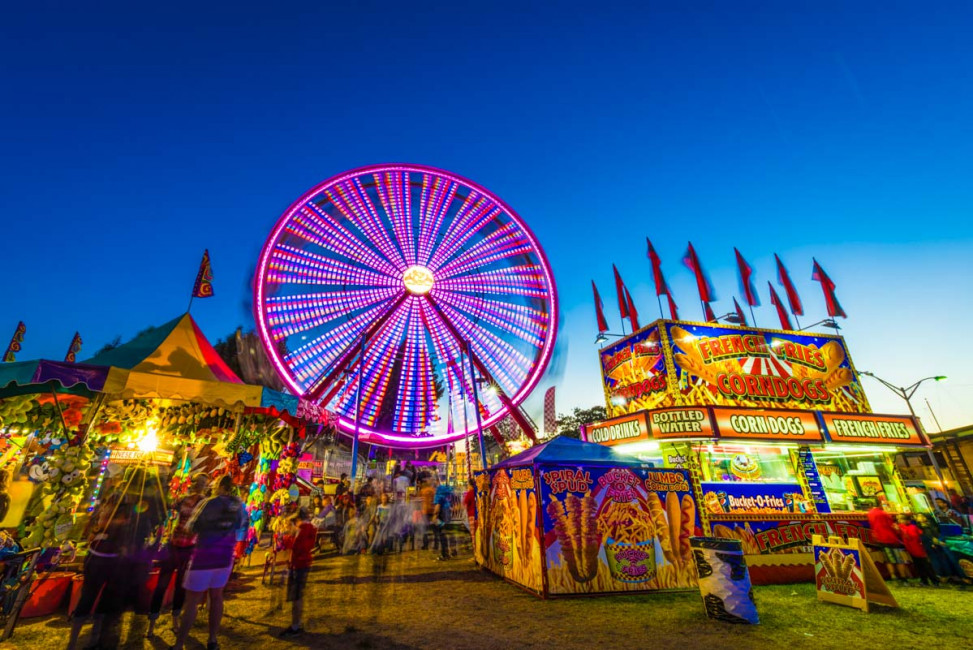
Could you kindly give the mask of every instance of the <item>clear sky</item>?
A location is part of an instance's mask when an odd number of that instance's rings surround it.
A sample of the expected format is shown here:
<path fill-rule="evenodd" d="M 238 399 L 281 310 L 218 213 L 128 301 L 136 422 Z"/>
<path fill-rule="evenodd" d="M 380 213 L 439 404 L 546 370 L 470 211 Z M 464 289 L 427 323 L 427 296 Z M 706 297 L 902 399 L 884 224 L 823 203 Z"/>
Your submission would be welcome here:
<path fill-rule="evenodd" d="M 973 423 L 973 372 L 968 337 L 973 315 L 973 120 L 972 5 L 966 2 L 671 2 L 605 3 L 357 2 L 336 3 L 13 3 L 0 23 L 0 201 L 5 289 L 0 307 L 2 345 L 20 319 L 29 327 L 21 358 L 62 358 L 75 329 L 84 336 L 84 357 L 119 334 L 124 338 L 183 313 L 203 248 L 213 255 L 216 297 L 194 304 L 193 314 L 213 341 L 240 325 L 251 326 L 249 283 L 260 246 L 280 212 L 311 185 L 348 168 L 377 162 L 406 161 L 442 167 L 482 183 L 510 203 L 534 229 L 553 263 L 563 305 L 557 369 L 540 388 L 557 382 L 562 410 L 601 403 L 589 280 L 601 287 L 614 332 L 619 320 L 612 306 L 611 263 L 617 263 L 645 320 L 657 315 L 643 239 L 652 236 L 684 316 L 700 316 L 691 274 L 678 262 L 691 239 L 722 297 L 715 310 L 726 312 L 737 289 L 732 248 L 738 246 L 754 267 L 761 294 L 772 277 L 774 251 L 788 263 L 812 320 L 825 317 L 819 285 L 810 281 L 812 254 L 832 276 L 849 319 L 841 323 L 856 364 L 903 385 L 932 374 L 946 374 L 950 381 L 922 387 L 915 405 L 929 428 L 935 429 L 922 398 L 928 398 L 945 428 Z M 866 388 L 877 412 L 905 412 L 901 400 L 866 378 Z M 758 324 L 774 325 L 776 318 L 764 294 Z"/>

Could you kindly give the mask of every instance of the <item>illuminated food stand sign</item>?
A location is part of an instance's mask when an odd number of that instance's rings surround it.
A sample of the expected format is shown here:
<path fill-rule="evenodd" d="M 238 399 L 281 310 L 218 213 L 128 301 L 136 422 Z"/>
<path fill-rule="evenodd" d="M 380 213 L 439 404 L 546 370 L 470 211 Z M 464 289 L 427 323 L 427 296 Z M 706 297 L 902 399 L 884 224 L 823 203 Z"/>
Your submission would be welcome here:
<path fill-rule="evenodd" d="M 649 436 L 649 428 L 645 412 L 641 412 L 612 419 L 593 425 L 586 425 L 585 430 L 585 439 L 590 442 L 598 443 L 608 446 L 647 440 Z"/>

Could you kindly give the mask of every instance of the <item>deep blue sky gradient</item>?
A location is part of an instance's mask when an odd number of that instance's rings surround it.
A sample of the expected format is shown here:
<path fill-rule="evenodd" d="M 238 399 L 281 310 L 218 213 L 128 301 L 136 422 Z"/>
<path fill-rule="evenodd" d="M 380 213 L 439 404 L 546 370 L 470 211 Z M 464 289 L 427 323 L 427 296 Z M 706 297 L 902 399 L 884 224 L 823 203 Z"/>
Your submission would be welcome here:
<path fill-rule="evenodd" d="M 678 262 L 690 238 L 713 277 L 724 313 L 737 289 L 732 247 L 737 245 L 754 266 L 764 303 L 756 317 L 763 326 L 777 322 L 765 294 L 776 251 L 788 262 L 813 321 L 825 317 L 820 289 L 809 280 L 812 254 L 829 270 L 849 317 L 844 329 L 857 365 L 904 384 L 930 374 L 948 374 L 951 381 L 923 389 L 946 428 L 973 421 L 968 333 L 971 316 L 973 152 L 973 49 L 969 44 L 973 5 L 962 2 L 473 3 L 65 3 L 12 4 L 0 26 L 0 191 L 6 287 L 0 309 L 2 343 L 21 318 L 29 327 L 22 358 L 62 358 L 74 330 L 81 330 L 87 354 L 119 334 L 124 338 L 184 311 L 202 248 L 210 248 L 217 297 L 195 304 L 193 313 L 212 340 L 251 323 L 249 281 L 261 243 L 282 210 L 310 186 L 345 169 L 374 162 L 407 161 L 447 168 L 486 186 L 509 202 L 535 230 L 552 261 L 564 305 L 558 369 L 544 385 L 557 381 L 562 409 L 601 402 L 589 281 L 599 282 L 613 325 L 611 263 L 618 263 L 646 320 L 656 315 L 643 238 L 651 234 L 685 317 L 700 315 L 691 276 Z M 866 384 L 876 410 L 903 412 L 903 405 L 880 387 Z M 935 429 L 921 400 L 918 413 Z"/>

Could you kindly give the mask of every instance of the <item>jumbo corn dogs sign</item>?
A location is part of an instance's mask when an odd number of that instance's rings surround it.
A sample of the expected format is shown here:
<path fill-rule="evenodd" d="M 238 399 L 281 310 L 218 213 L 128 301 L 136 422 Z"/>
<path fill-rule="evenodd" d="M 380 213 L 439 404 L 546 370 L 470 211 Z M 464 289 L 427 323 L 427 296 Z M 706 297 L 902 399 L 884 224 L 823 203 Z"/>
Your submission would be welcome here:
<path fill-rule="evenodd" d="M 607 412 L 613 417 L 643 409 L 679 406 L 735 406 L 851 413 L 869 413 L 870 409 L 842 339 L 836 336 L 667 321 L 659 322 L 600 351 Z"/>
<path fill-rule="evenodd" d="M 545 466 L 540 469 L 544 556 L 548 594 L 601 593 L 689 588 L 697 585 L 689 539 L 700 531 L 696 504 L 691 494 L 688 471 L 630 467 Z"/>

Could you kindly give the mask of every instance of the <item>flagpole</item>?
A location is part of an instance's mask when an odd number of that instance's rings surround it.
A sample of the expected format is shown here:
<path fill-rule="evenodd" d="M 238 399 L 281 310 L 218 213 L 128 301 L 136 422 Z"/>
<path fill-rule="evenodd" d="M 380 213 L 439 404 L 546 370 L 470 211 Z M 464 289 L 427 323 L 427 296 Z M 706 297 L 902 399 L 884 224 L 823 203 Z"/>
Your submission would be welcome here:
<path fill-rule="evenodd" d="M 661 299 L 661 295 L 657 293 L 657 299 L 658 305 L 660 312 L 660 317 L 661 319 L 665 319 L 665 317 L 662 306 Z"/>
<path fill-rule="evenodd" d="M 754 327 L 757 327 L 757 323 L 755 318 L 753 309 L 753 305 L 750 305 L 748 300 L 748 304 L 749 310 L 751 314 L 751 323 L 752 321 Z"/>
<path fill-rule="evenodd" d="M 793 317 L 794 315 L 795 322 L 797 326 L 797 330 L 800 331 L 801 329 L 801 325 L 800 325 L 798 316 L 792 312 Z"/>

